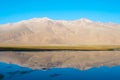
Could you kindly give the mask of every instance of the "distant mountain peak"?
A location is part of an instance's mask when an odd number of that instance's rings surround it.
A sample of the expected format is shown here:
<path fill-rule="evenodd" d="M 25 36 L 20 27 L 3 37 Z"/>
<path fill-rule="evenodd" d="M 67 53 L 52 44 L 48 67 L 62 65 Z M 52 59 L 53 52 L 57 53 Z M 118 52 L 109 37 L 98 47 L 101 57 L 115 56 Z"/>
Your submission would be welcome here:
<path fill-rule="evenodd" d="M 43 20 L 53 20 L 47 17 L 40 18 Z"/>
<path fill-rule="evenodd" d="M 79 21 L 84 22 L 93 22 L 90 20 L 85 18 L 81 18 L 80 20 L 79 18 Z"/>
<path fill-rule="evenodd" d="M 29 20 L 32 21 L 44 21 L 53 20 L 46 17 L 42 17 L 44 18 L 33 18 Z"/>

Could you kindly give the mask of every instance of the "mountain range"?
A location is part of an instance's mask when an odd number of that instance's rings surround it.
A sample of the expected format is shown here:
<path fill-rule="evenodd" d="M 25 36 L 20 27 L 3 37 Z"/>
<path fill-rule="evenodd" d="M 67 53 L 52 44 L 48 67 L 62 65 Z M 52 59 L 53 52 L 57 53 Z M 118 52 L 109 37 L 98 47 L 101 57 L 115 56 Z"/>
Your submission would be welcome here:
<path fill-rule="evenodd" d="M 120 45 L 120 25 L 118 24 L 110 23 L 94 22 L 90 20 L 82 18 L 83 19 L 73 20 L 54 20 L 47 18 L 32 18 L 34 19 L 20 21 L 20 22 L 13 23 L 3 24 L 0 25 L 0 43 L 5 44 L 15 44 L 32 45 Z"/>

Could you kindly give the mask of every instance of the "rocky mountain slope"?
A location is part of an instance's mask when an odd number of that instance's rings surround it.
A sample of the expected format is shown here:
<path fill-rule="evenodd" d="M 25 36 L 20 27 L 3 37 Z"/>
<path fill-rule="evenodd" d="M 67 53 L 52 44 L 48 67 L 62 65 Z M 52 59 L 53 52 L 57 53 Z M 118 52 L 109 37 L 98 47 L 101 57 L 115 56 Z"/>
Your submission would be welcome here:
<path fill-rule="evenodd" d="M 16 23 L 2 24 L 0 26 L 0 43 L 7 44 L 13 44 L 36 45 L 50 45 L 52 44 L 59 45 L 57 44 L 62 45 L 100 45 L 98 44 L 105 45 L 116 45 L 120 44 L 120 25 L 111 23 L 107 23 L 93 22 L 89 20 L 85 19 L 74 20 L 70 21 L 60 20 L 54 20 L 46 18 L 33 18 L 33 19 L 21 21 Z"/>

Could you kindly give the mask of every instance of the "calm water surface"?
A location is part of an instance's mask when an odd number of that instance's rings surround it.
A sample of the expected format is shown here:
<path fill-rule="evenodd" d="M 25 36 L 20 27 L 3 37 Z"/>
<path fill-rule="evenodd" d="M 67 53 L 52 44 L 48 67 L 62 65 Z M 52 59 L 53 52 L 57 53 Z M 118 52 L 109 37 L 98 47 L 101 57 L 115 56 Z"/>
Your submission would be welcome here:
<path fill-rule="evenodd" d="M 56 68 L 45 70 L 33 70 L 29 68 L 22 67 L 12 64 L 8 64 L 1 62 L 0 63 L 0 80 L 120 80 L 120 66 L 109 67 L 103 66 L 104 67 L 94 68 L 94 67 L 90 69 L 86 70 L 82 70 L 71 68 Z"/>

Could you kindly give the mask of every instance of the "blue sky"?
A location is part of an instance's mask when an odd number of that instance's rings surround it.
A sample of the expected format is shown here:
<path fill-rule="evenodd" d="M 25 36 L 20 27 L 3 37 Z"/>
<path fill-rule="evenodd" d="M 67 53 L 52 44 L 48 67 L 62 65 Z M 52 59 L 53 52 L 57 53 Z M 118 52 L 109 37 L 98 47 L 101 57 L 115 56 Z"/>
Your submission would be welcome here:
<path fill-rule="evenodd" d="M 120 25 L 120 0 L 0 0 L 0 24 L 8 23 L 13 22 L 17 22 L 23 20 L 39 17 L 38 18 L 44 17 L 48 17 L 54 19 L 72 20 L 77 19 L 83 18 L 87 18 L 94 21 L 106 22 L 110 22 L 119 23 Z"/>

